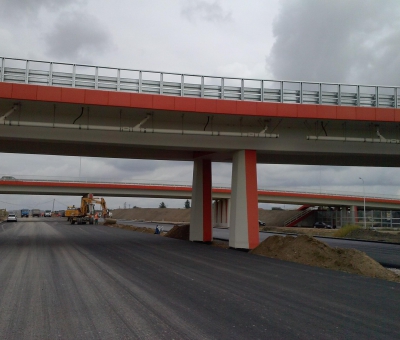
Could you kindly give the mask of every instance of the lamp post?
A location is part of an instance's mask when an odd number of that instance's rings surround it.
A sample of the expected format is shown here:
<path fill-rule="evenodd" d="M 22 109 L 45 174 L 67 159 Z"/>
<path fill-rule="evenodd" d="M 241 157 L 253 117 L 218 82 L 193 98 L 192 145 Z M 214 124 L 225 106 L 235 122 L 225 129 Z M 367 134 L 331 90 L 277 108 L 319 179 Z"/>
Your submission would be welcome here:
<path fill-rule="evenodd" d="M 363 195 L 364 211 L 364 229 L 366 229 L 366 214 L 365 199 L 365 191 L 364 182 L 363 178 L 359 177 L 360 180 L 362 180 L 363 186 Z"/>

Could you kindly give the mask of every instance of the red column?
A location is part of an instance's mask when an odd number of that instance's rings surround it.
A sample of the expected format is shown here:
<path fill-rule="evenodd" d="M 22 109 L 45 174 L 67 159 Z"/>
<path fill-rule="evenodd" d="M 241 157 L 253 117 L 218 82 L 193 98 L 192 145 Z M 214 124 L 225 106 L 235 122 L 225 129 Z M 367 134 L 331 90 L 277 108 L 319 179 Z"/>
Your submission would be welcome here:
<path fill-rule="evenodd" d="M 191 210 L 190 233 L 190 241 L 196 241 L 208 242 L 212 241 L 212 184 L 211 161 L 209 160 L 198 159 L 194 161 L 192 192 L 192 205 Z"/>

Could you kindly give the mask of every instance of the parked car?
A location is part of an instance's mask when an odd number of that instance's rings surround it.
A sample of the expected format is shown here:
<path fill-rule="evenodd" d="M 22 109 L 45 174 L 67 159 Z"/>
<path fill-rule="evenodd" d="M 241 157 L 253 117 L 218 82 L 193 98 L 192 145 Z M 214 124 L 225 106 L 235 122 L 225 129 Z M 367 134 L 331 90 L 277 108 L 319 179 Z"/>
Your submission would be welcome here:
<path fill-rule="evenodd" d="M 260 220 L 257 222 L 259 222 L 259 226 L 266 226 L 266 223 Z"/>
<path fill-rule="evenodd" d="M 7 218 L 7 222 L 17 222 L 17 218 L 15 214 L 16 213 L 9 213 Z"/>
<path fill-rule="evenodd" d="M 331 229 L 335 229 L 335 227 L 331 227 L 333 226 L 327 224 L 323 222 L 315 222 L 314 227 L 315 228 L 320 228 Z"/>
<path fill-rule="evenodd" d="M 44 215 L 44 217 L 51 217 L 52 215 L 52 211 L 50 210 L 45 210 Z"/>
<path fill-rule="evenodd" d="M 11 176 L 2 176 L 0 180 L 8 181 L 15 180 L 16 180 L 16 178 Z"/>

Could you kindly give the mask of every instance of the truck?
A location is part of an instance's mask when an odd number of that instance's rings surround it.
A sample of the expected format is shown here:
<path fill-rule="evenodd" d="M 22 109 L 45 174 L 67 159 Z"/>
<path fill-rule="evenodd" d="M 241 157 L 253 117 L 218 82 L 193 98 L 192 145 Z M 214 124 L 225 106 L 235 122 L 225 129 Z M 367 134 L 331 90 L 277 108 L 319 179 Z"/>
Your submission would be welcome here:
<path fill-rule="evenodd" d="M 32 209 L 31 211 L 32 217 L 40 217 L 41 215 L 41 210 L 39 209 Z"/>
<path fill-rule="evenodd" d="M 23 217 L 27 217 L 27 218 L 29 217 L 29 213 L 30 213 L 29 209 L 21 209 L 21 218 Z"/>
<path fill-rule="evenodd" d="M 69 219 L 67 220 L 72 224 L 87 224 L 85 223 L 94 224 L 94 216 L 96 212 L 95 208 L 95 204 L 100 204 L 101 208 L 101 216 L 105 218 L 109 216 L 109 211 L 107 208 L 104 198 L 97 198 L 93 197 L 93 194 L 86 194 L 81 199 L 81 204 L 79 208 L 72 206 L 68 207 L 65 212 L 65 216 Z"/>

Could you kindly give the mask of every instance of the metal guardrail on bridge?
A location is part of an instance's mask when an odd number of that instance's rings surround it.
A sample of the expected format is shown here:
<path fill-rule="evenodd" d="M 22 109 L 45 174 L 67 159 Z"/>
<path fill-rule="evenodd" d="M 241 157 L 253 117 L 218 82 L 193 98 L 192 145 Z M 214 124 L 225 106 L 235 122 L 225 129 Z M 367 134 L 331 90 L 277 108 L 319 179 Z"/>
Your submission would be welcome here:
<path fill-rule="evenodd" d="M 400 87 L 346 84 L 338 84 L 322 82 L 292 81 L 285 81 L 209 76 L 106 67 L 80 64 L 74 64 L 0 57 L 0 82 L 8 82 L 89 89 L 166 95 L 186 97 L 251 101 L 260 102 L 312 104 L 371 107 L 392 108 L 400 108 Z"/>

